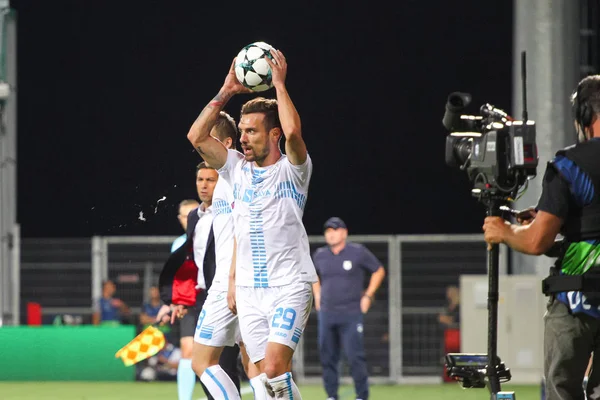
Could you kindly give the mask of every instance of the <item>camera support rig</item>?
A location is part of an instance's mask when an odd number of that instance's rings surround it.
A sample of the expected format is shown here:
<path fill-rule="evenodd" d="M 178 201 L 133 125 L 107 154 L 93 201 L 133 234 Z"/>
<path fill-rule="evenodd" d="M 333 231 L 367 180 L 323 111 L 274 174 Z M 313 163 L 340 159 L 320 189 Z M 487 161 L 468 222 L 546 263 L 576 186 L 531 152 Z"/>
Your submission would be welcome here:
<path fill-rule="evenodd" d="M 445 358 L 447 375 L 462 383 L 463 388 L 483 388 L 487 387 L 491 395 L 491 400 L 499 400 L 503 399 L 516 400 L 515 392 L 501 392 L 501 383 L 510 381 L 511 377 L 510 371 L 500 359 L 497 354 L 497 337 L 499 286 L 499 244 L 488 246 L 488 343 L 487 354 L 471 353 L 448 353 Z M 487 216 L 497 216 L 501 215 L 500 207 L 507 204 L 509 200 L 504 197 L 493 195 L 484 191 L 478 192 L 475 188 L 472 193 L 478 198 L 480 202 L 487 206 Z"/>
<path fill-rule="evenodd" d="M 521 52 L 521 67 L 523 87 L 523 122 L 510 121 L 506 114 L 487 105 L 482 108 L 482 113 L 504 122 L 508 120 L 509 132 L 504 136 L 511 140 L 498 140 L 498 133 L 488 130 L 488 134 L 479 135 L 474 132 L 468 132 L 465 136 L 471 136 L 469 140 L 449 138 L 446 149 L 446 162 L 450 165 L 466 169 L 475 185 L 471 194 L 487 207 L 487 216 L 502 216 L 502 210 L 517 196 L 520 186 L 535 176 L 538 161 L 534 125 L 533 121 L 528 121 L 526 102 L 526 53 Z M 516 399 L 515 392 L 501 392 L 501 383 L 510 381 L 511 377 L 510 371 L 497 355 L 497 337 L 499 288 L 499 244 L 488 245 L 487 255 L 488 273 L 488 337 L 487 354 L 450 353 L 445 356 L 447 375 L 461 383 L 464 388 L 488 388 L 492 400 Z M 443 121 L 444 126 L 450 130 L 460 125 L 457 112 L 470 103 L 470 94 L 454 93 L 449 98 Z M 461 116 L 463 126 L 466 118 L 469 128 L 478 126 L 479 117 Z M 506 144 L 501 158 L 497 156 L 501 154 L 497 144 Z M 499 184 L 498 177 L 503 177 L 504 182 L 511 182 L 510 186 Z M 484 145 L 487 155 L 480 148 L 479 144 Z M 485 155 L 478 159 L 478 153 Z"/>

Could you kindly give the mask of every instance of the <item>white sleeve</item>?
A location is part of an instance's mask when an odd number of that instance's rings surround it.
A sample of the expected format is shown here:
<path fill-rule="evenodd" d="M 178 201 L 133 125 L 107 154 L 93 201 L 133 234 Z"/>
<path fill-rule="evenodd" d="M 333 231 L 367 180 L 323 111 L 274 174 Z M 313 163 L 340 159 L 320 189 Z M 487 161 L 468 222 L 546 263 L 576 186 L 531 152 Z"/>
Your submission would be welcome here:
<path fill-rule="evenodd" d="M 308 188 L 313 168 L 312 161 L 309 155 L 307 153 L 307 158 L 303 164 L 297 165 L 292 164 L 288 159 L 286 159 L 287 165 L 292 177 L 293 182 L 306 190 Z"/>
<path fill-rule="evenodd" d="M 218 170 L 219 176 L 223 178 L 233 187 L 233 183 L 235 170 L 237 163 L 241 162 L 244 158 L 243 154 L 235 150 L 228 149 L 227 158 L 225 165 Z"/>

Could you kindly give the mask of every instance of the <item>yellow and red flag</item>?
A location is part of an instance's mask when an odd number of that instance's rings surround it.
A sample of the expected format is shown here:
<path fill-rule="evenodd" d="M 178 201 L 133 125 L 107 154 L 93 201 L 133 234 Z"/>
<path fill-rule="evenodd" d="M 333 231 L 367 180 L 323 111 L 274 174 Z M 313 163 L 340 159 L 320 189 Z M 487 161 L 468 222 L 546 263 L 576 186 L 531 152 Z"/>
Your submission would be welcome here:
<path fill-rule="evenodd" d="M 165 346 L 165 338 L 163 333 L 153 326 L 149 326 L 130 342 L 118 351 L 115 355 L 116 358 L 121 358 L 125 366 L 130 366 L 155 355 Z"/>

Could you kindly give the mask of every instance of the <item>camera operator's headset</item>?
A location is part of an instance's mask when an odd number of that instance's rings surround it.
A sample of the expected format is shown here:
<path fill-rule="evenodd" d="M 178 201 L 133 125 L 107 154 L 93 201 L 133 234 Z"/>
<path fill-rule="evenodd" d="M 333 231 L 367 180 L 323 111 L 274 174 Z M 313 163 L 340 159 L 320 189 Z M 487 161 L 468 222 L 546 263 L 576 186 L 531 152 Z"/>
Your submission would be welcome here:
<path fill-rule="evenodd" d="M 581 98 L 582 85 L 580 81 L 573 97 L 573 113 L 576 120 L 578 124 L 580 129 L 585 133 L 585 129 L 590 127 L 592 123 L 594 114 L 592 107 L 588 104 L 587 99 L 582 101 Z M 576 132 L 576 136 L 577 142 L 579 139 L 579 132 Z M 585 138 L 585 134 L 583 135 Z"/>

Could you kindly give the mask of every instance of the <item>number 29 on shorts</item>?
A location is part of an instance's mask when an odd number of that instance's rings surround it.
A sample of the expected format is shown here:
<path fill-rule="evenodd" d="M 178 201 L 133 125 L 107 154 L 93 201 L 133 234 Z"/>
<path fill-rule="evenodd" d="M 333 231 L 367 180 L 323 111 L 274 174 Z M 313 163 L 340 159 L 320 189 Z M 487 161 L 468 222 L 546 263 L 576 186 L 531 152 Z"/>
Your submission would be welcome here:
<path fill-rule="evenodd" d="M 285 330 L 291 330 L 294 324 L 296 317 L 296 311 L 290 307 L 285 309 L 281 307 L 276 309 L 275 314 L 272 321 L 271 328 L 277 328 Z"/>

